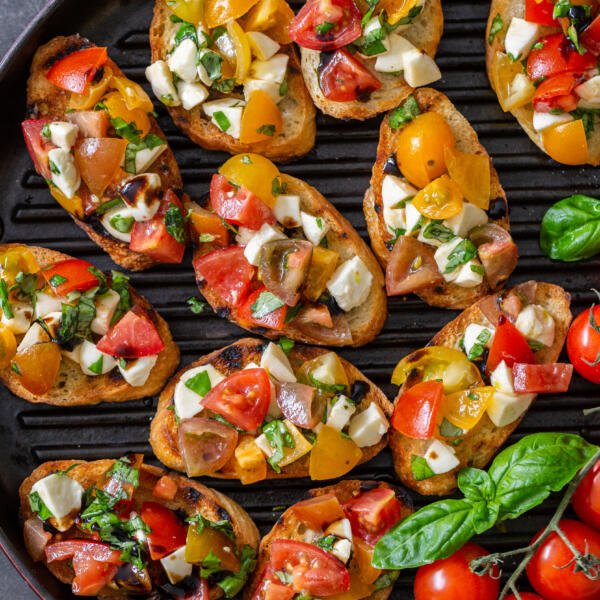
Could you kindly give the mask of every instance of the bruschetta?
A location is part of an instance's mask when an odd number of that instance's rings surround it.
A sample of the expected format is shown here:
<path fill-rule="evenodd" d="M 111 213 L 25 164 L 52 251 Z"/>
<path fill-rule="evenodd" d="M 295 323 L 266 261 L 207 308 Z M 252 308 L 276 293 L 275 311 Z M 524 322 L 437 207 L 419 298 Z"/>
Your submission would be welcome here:
<path fill-rule="evenodd" d="M 0 378 L 12 393 L 30 402 L 67 406 L 96 404 L 102 401 L 117 402 L 142 398 L 158 393 L 179 364 L 179 350 L 172 338 L 168 325 L 145 299 L 130 287 L 128 277 L 116 271 L 106 275 L 88 262 L 45 248 L 15 244 L 0 245 L 0 335 L 1 343 Z"/>
<path fill-rule="evenodd" d="M 189 479 L 143 463 L 143 455 L 128 455 L 117 460 L 109 459 L 90 462 L 70 460 L 53 461 L 42 464 L 21 484 L 19 492 L 26 548 L 34 561 L 42 561 L 57 579 L 70 586 L 74 595 L 107 598 L 135 596 L 181 598 L 231 598 L 239 593 L 254 568 L 259 536 L 256 526 L 241 506 L 221 493 Z"/>
<path fill-rule="evenodd" d="M 150 32 L 152 63 L 145 72 L 155 95 L 167 108 L 177 126 L 194 142 L 206 149 L 221 150 L 235 154 L 241 152 L 256 152 L 277 161 L 286 161 L 305 154 L 314 146 L 316 131 L 315 117 L 316 112 L 302 77 L 298 55 L 292 44 L 287 31 L 293 12 L 285 0 L 208 0 L 204 2 L 184 0 L 156 0 Z"/>
<path fill-rule="evenodd" d="M 386 445 L 390 404 L 384 394 L 356 368 L 333 352 L 313 347 L 296 346 L 288 339 L 276 343 L 247 338 L 201 358 L 179 372 L 163 390 L 151 425 L 150 442 L 157 457 L 167 466 L 192 476 L 209 475 L 213 477 L 239 480 L 244 484 L 271 478 L 310 477 L 315 481 L 344 476 L 356 465 L 370 460 Z"/>
<path fill-rule="evenodd" d="M 600 132 L 596 127 L 598 110 L 600 106 L 600 80 L 597 63 L 600 52 L 600 15 L 596 1 L 567 2 L 551 0 L 492 0 L 486 35 L 486 60 L 488 76 L 503 110 L 512 113 L 533 142 L 557 162 L 569 165 L 600 164 Z"/>
<path fill-rule="evenodd" d="M 280 172 L 272 162 L 256 154 L 240 154 L 229 159 L 213 177 L 205 206 L 190 205 L 191 234 L 195 245 L 194 266 L 199 289 L 216 313 L 226 317 L 245 329 L 275 339 L 283 335 L 304 343 L 335 346 L 360 346 L 374 339 L 382 328 L 387 314 L 387 307 L 383 275 L 375 257 L 351 225 L 317 190 L 301 180 Z"/>
<path fill-rule="evenodd" d="M 68 37 L 57 37 L 38 49 L 34 57 L 27 86 L 27 118 L 22 124 L 23 135 L 37 173 L 45 179 L 54 198 L 71 216 L 77 225 L 119 265 L 130 270 L 143 270 L 157 263 L 180 263 L 185 249 L 186 227 L 182 206 L 181 176 L 174 156 L 154 116 L 152 103 L 142 87 L 127 78 L 108 56 L 106 48 L 96 46 L 83 37 L 73 35 Z"/>
<path fill-rule="evenodd" d="M 388 530 L 412 513 L 412 506 L 403 495 L 399 495 L 386 482 L 346 480 L 331 486 L 310 490 L 310 498 L 297 503 L 286 510 L 268 534 L 261 540 L 257 567 L 245 594 L 245 600 L 263 600 L 274 597 L 291 598 L 294 593 L 312 597 L 326 597 L 341 594 L 349 598 L 368 598 L 372 600 L 384 600 L 389 597 L 399 572 L 383 571 L 371 566 L 374 545 Z M 295 568 L 307 564 L 307 569 Z"/>
<path fill-rule="evenodd" d="M 290 37 L 301 47 L 302 71 L 312 98 L 321 111 L 337 118 L 365 120 L 393 108 L 405 99 L 415 88 L 431 84 L 442 77 L 434 59 L 443 31 L 442 4 L 440 0 L 332 0 L 307 0 L 289 27 Z"/>
<path fill-rule="evenodd" d="M 447 495 L 456 488 L 458 471 L 467 466 L 484 467 L 515 429 L 539 393 L 562 393 L 568 391 L 573 365 L 557 363 L 572 318 L 569 294 L 556 285 L 529 281 L 499 294 L 488 296 L 466 310 L 442 329 L 431 341 L 428 347 L 414 352 L 401 360 L 393 374 L 392 382 L 402 386 L 395 401 L 390 440 L 395 470 L 402 482 L 423 495 Z"/>
<path fill-rule="evenodd" d="M 364 197 L 364 211 L 373 249 L 386 270 L 386 289 L 389 296 L 415 293 L 430 305 L 455 309 L 469 306 L 487 294 L 499 288 L 517 266 L 517 246 L 510 236 L 507 200 L 489 156 L 479 141 L 476 132 L 445 95 L 435 90 L 426 88 L 418 90 L 384 118 L 381 126 L 379 143 L 370 185 Z"/>

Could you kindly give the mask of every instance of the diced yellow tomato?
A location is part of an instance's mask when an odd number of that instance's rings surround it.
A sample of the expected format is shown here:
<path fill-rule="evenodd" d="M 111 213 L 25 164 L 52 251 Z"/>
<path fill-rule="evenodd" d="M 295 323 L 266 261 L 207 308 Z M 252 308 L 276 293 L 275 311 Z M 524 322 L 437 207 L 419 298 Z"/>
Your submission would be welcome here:
<path fill-rule="evenodd" d="M 442 406 L 442 416 L 457 427 L 466 430 L 470 430 L 479 422 L 493 398 L 494 394 L 494 388 L 489 386 L 463 390 L 452 394 L 446 397 Z"/>
<path fill-rule="evenodd" d="M 525 74 L 525 71 L 521 61 L 514 61 L 507 55 L 498 51 L 492 63 L 490 76 L 500 104 L 502 108 L 505 112 L 511 111 L 524 106 L 530 103 L 535 93 L 535 87 Z M 517 75 L 525 75 L 516 79 Z"/>
<path fill-rule="evenodd" d="M 128 143 L 124 138 L 88 138 L 81 140 L 75 145 L 74 152 L 75 163 L 82 179 L 92 193 L 100 198 L 103 197 L 105 191 L 120 170 Z"/>
<path fill-rule="evenodd" d="M 286 419 L 284 423 L 294 441 L 294 448 L 284 447 L 284 456 L 278 464 L 280 467 L 284 467 L 294 462 L 311 451 L 313 447 L 294 424 Z"/>
<path fill-rule="evenodd" d="M 402 19 L 406 18 L 415 7 L 421 4 L 420 0 L 381 0 L 377 5 L 378 12 L 386 11 L 387 21 L 390 25 L 394 25 Z"/>
<path fill-rule="evenodd" d="M 353 544 L 354 558 L 357 563 L 362 581 L 368 584 L 372 584 L 381 575 L 382 570 L 374 567 L 372 564 L 372 560 L 374 549 L 374 547 L 358 537 L 353 538 Z"/>
<path fill-rule="evenodd" d="M 589 158 L 588 144 L 582 120 L 576 120 L 571 122 L 546 129 L 542 133 L 542 140 L 544 148 L 550 157 L 561 164 L 572 165 L 581 165 L 586 163 Z"/>
<path fill-rule="evenodd" d="M 125 77 L 112 76 L 109 87 L 118 91 L 124 99 L 126 106 L 129 110 L 140 109 L 147 113 L 153 112 L 154 108 L 152 102 L 142 87 L 138 84 Z"/>
<path fill-rule="evenodd" d="M 227 247 L 229 244 L 229 231 L 225 226 L 222 219 L 214 213 L 200 207 L 194 203 L 192 206 L 190 214 L 190 222 L 194 233 L 197 239 L 201 243 L 209 243 L 221 247 Z M 201 236 L 205 236 L 204 240 Z"/>
<path fill-rule="evenodd" d="M 235 50 L 236 63 L 235 78 L 238 83 L 242 84 L 246 78 L 252 59 L 250 43 L 243 29 L 237 22 L 232 20 L 227 23 L 227 32 Z"/>
<path fill-rule="evenodd" d="M 204 0 L 170 0 L 167 4 L 170 9 L 176 16 L 185 21 L 198 25 L 203 17 L 203 10 Z"/>
<path fill-rule="evenodd" d="M 2 269 L 1 276 L 10 284 L 14 283 L 15 279 L 19 272 L 30 273 L 36 273 L 40 271 L 40 267 L 35 257 L 29 248 L 19 245 L 8 249 L 0 255 L 0 266 Z"/>
<path fill-rule="evenodd" d="M 18 377 L 21 384 L 31 393 L 37 395 L 42 395 L 49 391 L 54 385 L 61 365 L 61 354 L 60 347 L 55 342 L 42 342 L 29 347 L 23 351 L 15 354 L 12 365 L 14 370 Z"/>
<path fill-rule="evenodd" d="M 243 485 L 250 484 L 266 479 L 267 467 L 265 456 L 256 443 L 254 436 L 245 436 L 241 436 L 232 458 L 233 465 L 236 475 Z"/>
<path fill-rule="evenodd" d="M 205 0 L 204 5 L 204 17 L 207 27 L 211 29 L 221 26 L 232 20 L 238 19 L 247 13 L 259 0 Z"/>
<path fill-rule="evenodd" d="M 252 192 L 271 208 L 274 206 L 276 199 L 272 192 L 273 184 L 273 180 L 279 177 L 280 173 L 277 167 L 268 159 L 253 153 L 235 155 L 225 162 L 219 169 L 219 173 L 225 177 L 232 183 L 244 187 Z"/>
<path fill-rule="evenodd" d="M 443 175 L 430 183 L 424 188 L 417 193 L 413 199 L 413 206 L 423 215 L 430 219 L 448 219 L 460 213 L 463 206 L 463 195 L 459 186 L 447 175 Z"/>
<path fill-rule="evenodd" d="M 351 439 L 345 436 L 338 429 L 323 425 L 317 437 L 310 456 L 309 473 L 312 480 L 323 480 L 341 477 L 353 469 L 358 463 L 362 457 L 362 451 Z"/>
<path fill-rule="evenodd" d="M 185 561 L 192 564 L 200 564 L 211 552 L 220 559 L 223 570 L 234 572 L 238 571 L 240 567 L 240 563 L 235 553 L 235 543 L 225 534 L 218 530 L 209 526 L 205 526 L 199 534 L 195 524 L 190 524 L 188 529 L 185 550 Z"/>
<path fill-rule="evenodd" d="M 15 335 L 10 328 L 2 323 L 0 323 L 0 369 L 3 369 L 9 366 L 16 353 L 16 349 L 17 347 Z"/>
<path fill-rule="evenodd" d="M 491 190 L 491 178 L 490 159 L 485 155 L 461 152 L 455 149 L 445 148 L 445 158 L 449 176 L 459 187 L 464 197 L 471 203 L 486 211 L 489 207 Z"/>
<path fill-rule="evenodd" d="M 315 246 L 312 253 L 311 262 L 303 291 L 303 295 L 309 300 L 315 302 L 319 299 L 326 289 L 327 282 L 330 280 L 337 266 L 339 259 L 339 253 L 329 249 L 319 246 Z"/>
<path fill-rule="evenodd" d="M 145 110 L 138 108 L 130 110 L 127 106 L 125 99 L 120 92 L 115 91 L 108 93 L 103 101 L 107 109 L 111 119 L 122 118 L 128 124 L 134 122 L 137 129 L 140 130 L 142 138 L 149 133 L 151 125 L 150 120 Z"/>
<path fill-rule="evenodd" d="M 240 141 L 243 143 L 253 143 L 267 140 L 271 140 L 281 132 L 282 128 L 282 115 L 277 105 L 265 91 L 261 90 L 256 90 L 252 92 L 243 113 L 241 123 Z"/>
<path fill-rule="evenodd" d="M 95 105 L 99 102 L 107 90 L 112 79 L 113 75 L 112 69 L 105 65 L 103 76 L 99 82 L 90 84 L 85 94 L 81 94 L 71 93 L 68 105 L 68 109 L 77 110 L 86 110 L 93 109 Z"/>
<path fill-rule="evenodd" d="M 294 17 L 293 11 L 285 0 L 259 0 L 243 19 L 243 24 L 245 31 L 261 31 L 282 45 L 291 43 L 291 38 L 289 37 L 288 30 L 291 21 Z"/>
<path fill-rule="evenodd" d="M 375 589 L 374 585 L 363 581 L 359 568 L 353 565 L 349 568 L 350 582 L 350 588 L 348 591 L 328 597 L 331 600 L 360 600 L 364 598 L 369 598 L 374 593 Z"/>
<path fill-rule="evenodd" d="M 328 352 L 313 359 L 304 362 L 301 366 L 298 372 L 298 377 L 310 384 L 315 380 L 326 386 L 342 386 L 347 389 L 349 388 L 349 380 L 345 369 L 338 355 L 333 352 Z"/>
<path fill-rule="evenodd" d="M 84 212 L 83 207 L 83 200 L 77 195 L 75 195 L 71 198 L 67 198 L 63 192 L 56 186 L 52 185 L 49 189 L 51 194 L 66 211 L 80 218 L 83 217 Z"/>

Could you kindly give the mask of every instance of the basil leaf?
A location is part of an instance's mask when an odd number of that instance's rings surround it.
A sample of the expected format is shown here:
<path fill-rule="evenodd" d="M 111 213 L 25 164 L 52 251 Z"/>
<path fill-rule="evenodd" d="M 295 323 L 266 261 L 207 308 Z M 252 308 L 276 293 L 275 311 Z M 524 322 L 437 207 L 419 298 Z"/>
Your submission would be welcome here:
<path fill-rule="evenodd" d="M 213 118 L 220 129 L 225 132 L 232 126 L 228 118 L 223 111 L 217 111 L 213 113 Z"/>
<path fill-rule="evenodd" d="M 204 51 L 200 57 L 200 62 L 203 66 L 206 71 L 209 78 L 213 80 L 219 79 L 222 75 L 221 64 L 223 59 L 220 55 L 212 51 L 208 50 Z"/>
<path fill-rule="evenodd" d="M 576 434 L 550 433 L 540 433 L 527 436 L 497 455 L 488 471 L 489 475 L 496 485 L 495 499 L 500 505 L 500 520 L 514 519 L 544 501 L 552 491 L 560 491 L 593 456 L 597 448 Z"/>
<path fill-rule="evenodd" d="M 186 218 L 182 213 L 179 207 L 173 204 L 170 204 L 166 212 L 164 219 L 167 231 L 172 238 L 179 243 L 185 243 L 186 237 Z"/>
<path fill-rule="evenodd" d="M 473 507 L 471 501 L 450 499 L 435 502 L 422 508 L 399 523 L 383 536 L 376 545 L 372 561 L 373 566 L 383 569 L 392 569 L 415 568 L 442 558 L 450 556 L 472 537 L 475 532 L 472 519 Z"/>
<path fill-rule="evenodd" d="M 114 462 L 113 466 L 108 470 L 106 474 L 109 478 L 112 477 L 122 482 L 130 484 L 136 488 L 139 486 L 139 470 L 131 465 L 132 463 L 130 459 L 126 457 L 122 457 Z"/>
<path fill-rule="evenodd" d="M 406 99 L 404 103 L 392 111 L 389 117 L 389 122 L 390 128 L 394 131 L 399 128 L 399 127 L 408 123 L 418 116 L 421 112 L 420 108 L 417 101 L 413 95 L 411 95 Z"/>
<path fill-rule="evenodd" d="M 186 301 L 186 303 L 190 309 L 192 313 L 196 314 L 200 314 L 206 309 L 208 305 L 204 302 L 198 298 L 191 296 Z"/>
<path fill-rule="evenodd" d="M 487 329 L 483 329 L 477 337 L 475 342 L 471 348 L 467 356 L 469 360 L 473 361 L 481 357 L 485 351 L 485 347 L 488 342 L 491 338 L 491 332 Z"/>
<path fill-rule="evenodd" d="M 120 299 L 110 324 L 112 326 L 130 309 L 132 305 L 129 286 L 129 278 L 125 275 L 117 271 L 111 270 L 111 283 L 110 288 L 118 294 L 119 294 Z"/>
<path fill-rule="evenodd" d="M 226 519 L 217 521 L 213 521 L 204 517 L 199 513 L 198 513 L 186 519 L 186 523 L 194 525 L 198 534 L 201 534 L 206 527 L 210 528 L 225 534 L 228 537 L 233 540 L 235 538 L 232 523 Z"/>
<path fill-rule="evenodd" d="M 30 507 L 32 511 L 36 513 L 40 519 L 44 521 L 51 517 L 53 517 L 53 513 L 50 511 L 41 498 L 38 492 L 31 492 L 28 497 Z"/>
<path fill-rule="evenodd" d="M 183 23 L 175 35 L 174 39 L 175 47 L 179 46 L 185 39 L 192 39 L 197 46 L 199 46 L 196 27 L 191 23 L 183 21 Z"/>
<path fill-rule="evenodd" d="M 493 527 L 498 520 L 500 505 L 496 502 L 479 501 L 473 504 L 472 524 L 476 534 L 481 534 Z"/>
<path fill-rule="evenodd" d="M 445 437 L 458 437 L 463 435 L 463 430 L 451 423 L 446 419 L 444 418 L 441 423 L 439 427 L 440 434 Z"/>
<path fill-rule="evenodd" d="M 202 397 L 204 397 L 212 388 L 210 377 L 206 371 L 202 371 L 185 381 L 185 387 Z"/>
<path fill-rule="evenodd" d="M 241 553 L 240 560 L 241 564 L 239 572 L 225 578 L 216 584 L 224 591 L 224 593 L 227 598 L 231 598 L 237 595 L 245 585 L 246 581 L 256 566 L 256 554 L 254 549 L 250 546 L 246 544 L 243 548 Z"/>
<path fill-rule="evenodd" d="M 488 40 L 489 45 L 492 45 L 494 41 L 496 36 L 504 27 L 504 23 L 502 18 L 500 14 L 497 14 L 494 18 L 491 25 Z"/>
<path fill-rule="evenodd" d="M 111 226 L 116 230 L 122 233 L 129 233 L 131 230 L 135 221 L 135 220 L 132 216 L 128 217 L 123 217 L 119 214 L 115 214 L 109 221 Z"/>
<path fill-rule="evenodd" d="M 487 472 L 473 467 L 467 467 L 460 471 L 457 479 L 459 488 L 466 498 L 474 502 L 485 501 L 491 501 L 494 499 L 496 490 L 495 484 Z"/>
<path fill-rule="evenodd" d="M 435 476 L 435 474 L 428 464 L 425 458 L 417 455 L 411 455 L 411 470 L 413 477 L 416 481 L 420 481 L 428 479 Z"/>
<path fill-rule="evenodd" d="M 262 318 L 280 308 L 286 304 L 282 300 L 270 292 L 262 292 L 251 306 L 252 316 L 256 319 Z"/>
<path fill-rule="evenodd" d="M 477 247 L 468 239 L 464 239 L 454 248 L 448 257 L 448 261 L 444 272 L 445 274 L 452 273 L 457 268 L 477 256 Z"/>
<path fill-rule="evenodd" d="M 289 354 L 289 353 L 293 348 L 295 344 L 294 340 L 288 338 L 284 336 L 279 339 L 278 344 L 281 347 L 285 354 Z"/>
<path fill-rule="evenodd" d="M 120 197 L 117 197 L 102 204 L 95 209 L 95 213 L 98 215 L 102 215 L 114 208 L 126 205 Z"/>
<path fill-rule="evenodd" d="M 442 242 L 447 242 L 455 238 L 456 236 L 453 231 L 445 226 L 440 222 L 432 221 L 423 231 L 423 236 L 427 239 L 434 239 L 438 240 Z"/>
<path fill-rule="evenodd" d="M 101 355 L 96 361 L 88 365 L 88 370 L 97 375 L 99 375 L 102 373 L 103 365 L 103 356 L 105 355 Z"/>
<path fill-rule="evenodd" d="M 272 455 L 267 460 L 275 472 L 280 473 L 281 470 L 278 464 L 284 456 L 284 448 L 295 448 L 295 443 L 293 438 L 283 421 L 276 419 L 264 425 L 262 428 L 263 433 L 269 442 L 274 451 Z"/>
<path fill-rule="evenodd" d="M 0 279 L 0 306 L 4 314 L 7 319 L 12 319 L 14 316 L 8 295 L 8 287 L 4 279 Z"/>
<path fill-rule="evenodd" d="M 330 534 L 317 540 L 315 543 L 317 546 L 327 551 L 332 552 L 333 546 L 337 540 L 335 535 Z"/>
<path fill-rule="evenodd" d="M 275 196 L 281 195 L 286 193 L 287 189 L 287 183 L 282 183 L 279 177 L 275 177 L 272 181 L 272 194 Z"/>

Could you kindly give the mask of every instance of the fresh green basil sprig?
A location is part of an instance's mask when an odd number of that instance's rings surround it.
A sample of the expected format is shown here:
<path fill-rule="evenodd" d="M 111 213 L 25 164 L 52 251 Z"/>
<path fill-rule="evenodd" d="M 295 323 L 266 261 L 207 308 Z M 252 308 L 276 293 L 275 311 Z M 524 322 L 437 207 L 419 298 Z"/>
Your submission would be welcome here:
<path fill-rule="evenodd" d="M 540 433 L 527 436 L 497 455 L 487 472 L 473 467 L 464 469 L 458 475 L 458 485 L 465 498 L 443 500 L 427 505 L 402 521 L 381 538 L 374 549 L 373 566 L 383 569 L 394 569 L 415 568 L 449 556 L 459 549 L 476 534 L 481 534 L 500 522 L 516 518 L 544 501 L 551 493 L 561 490 L 594 455 L 598 448 L 577 435 L 558 433 Z"/>

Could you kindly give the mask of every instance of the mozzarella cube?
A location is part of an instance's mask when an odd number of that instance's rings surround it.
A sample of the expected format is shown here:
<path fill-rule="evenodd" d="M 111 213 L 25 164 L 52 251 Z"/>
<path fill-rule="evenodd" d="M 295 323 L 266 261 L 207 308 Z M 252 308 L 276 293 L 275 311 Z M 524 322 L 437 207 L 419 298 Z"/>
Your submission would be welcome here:
<path fill-rule="evenodd" d="M 273 210 L 276 220 L 286 228 L 293 228 L 300 227 L 302 223 L 300 212 L 300 197 L 295 195 L 284 195 L 286 194 L 277 196 Z"/>
<path fill-rule="evenodd" d="M 152 369 L 157 361 L 158 355 L 154 355 L 143 357 L 127 362 L 126 366 L 118 365 L 119 370 L 124 380 L 133 387 L 139 387 L 144 385 L 150 375 Z"/>
<path fill-rule="evenodd" d="M 387 73 L 394 73 L 399 72 L 405 69 L 405 58 L 410 52 L 414 51 L 419 52 L 411 42 L 401 36 L 396 34 L 389 35 L 387 41 L 388 50 L 386 53 L 378 55 L 374 65 L 376 71 Z"/>
<path fill-rule="evenodd" d="M 537 40 L 539 35 L 539 26 L 524 19 L 518 17 L 514 17 L 509 26 L 505 38 L 505 43 L 506 53 L 514 60 L 521 60 L 527 57 L 532 47 Z"/>
<path fill-rule="evenodd" d="M 81 179 L 76 167 L 73 156 L 69 151 L 59 148 L 54 148 L 48 152 L 48 156 L 51 173 L 51 179 L 54 185 L 69 199 L 73 198 L 81 184 Z"/>
<path fill-rule="evenodd" d="M 350 557 L 352 550 L 352 542 L 347 539 L 339 539 L 333 544 L 332 548 L 331 553 L 343 563 L 347 563 Z"/>
<path fill-rule="evenodd" d="M 34 316 L 37 318 L 43 317 L 50 313 L 62 311 L 62 300 L 56 296 L 39 291 L 35 295 L 35 307 Z"/>
<path fill-rule="evenodd" d="M 10 329 L 13 333 L 18 335 L 26 333 L 30 327 L 32 316 L 33 318 L 34 310 L 30 304 L 21 302 L 10 302 L 10 306 L 12 311 L 13 316 L 9 319 L 3 312 L 1 322 Z"/>
<path fill-rule="evenodd" d="M 186 82 L 193 83 L 197 78 L 197 58 L 198 50 L 195 42 L 191 38 L 186 38 L 178 45 L 168 58 L 168 66 L 171 72 L 176 74 L 182 80 Z"/>
<path fill-rule="evenodd" d="M 533 304 L 525 307 L 519 314 L 516 320 L 515 325 L 520 332 L 527 338 L 548 347 L 552 345 L 555 338 L 555 321 L 551 314 L 544 308 L 538 305 Z"/>
<path fill-rule="evenodd" d="M 315 246 L 319 245 L 322 240 L 330 229 L 330 226 L 328 222 L 324 217 L 318 216 L 316 217 L 304 212 L 300 212 L 301 221 L 305 237 Z"/>
<path fill-rule="evenodd" d="M 350 437 L 356 444 L 360 448 L 372 446 L 380 442 L 381 438 L 385 435 L 389 427 L 387 418 L 381 409 L 376 403 L 371 403 L 368 408 L 352 418 L 350 422 L 348 433 Z"/>
<path fill-rule="evenodd" d="M 135 167 L 136 173 L 142 173 L 146 171 L 167 148 L 167 144 L 164 143 L 152 148 L 145 148 L 136 152 L 135 159 Z"/>
<path fill-rule="evenodd" d="M 461 287 L 468 288 L 476 287 L 482 283 L 484 274 L 483 267 L 478 259 L 472 259 L 460 267 L 454 282 L 457 285 Z"/>
<path fill-rule="evenodd" d="M 287 356 L 281 347 L 277 344 L 270 342 L 264 351 L 261 357 L 260 367 L 264 369 L 274 378 L 278 381 L 291 383 L 297 380 Z"/>
<path fill-rule="evenodd" d="M 328 352 L 320 357 L 319 365 L 312 371 L 312 378 L 327 385 L 334 385 L 339 383 L 335 375 L 343 369 L 343 366 L 337 354 L 333 352 Z"/>
<path fill-rule="evenodd" d="M 280 85 L 274 82 L 255 79 L 247 79 L 244 83 L 244 97 L 247 102 L 254 91 L 259 90 L 267 93 L 276 105 L 285 97 L 280 94 Z"/>
<path fill-rule="evenodd" d="M 241 128 L 241 120 L 245 103 L 239 99 L 233 98 L 224 98 L 204 103 L 202 106 L 204 112 L 218 128 L 234 138 L 239 140 Z"/>
<path fill-rule="evenodd" d="M 107 292 L 95 298 L 96 315 L 95 316 L 91 323 L 91 331 L 102 336 L 106 334 L 110 328 L 112 320 L 120 300 L 120 295 L 110 288 Z"/>
<path fill-rule="evenodd" d="M 286 237 L 281 231 L 266 223 L 253 235 L 253 236 L 247 244 L 244 250 L 244 255 L 250 264 L 257 266 L 259 265 L 263 245 L 269 242 L 279 240 L 286 239 Z"/>
<path fill-rule="evenodd" d="M 187 382 L 202 373 L 206 373 L 209 379 L 211 389 L 221 382 L 225 377 L 210 364 L 207 364 L 189 369 L 182 374 L 175 387 L 174 396 L 174 406 L 176 415 L 181 419 L 191 418 L 198 414 L 202 408 L 202 396 L 198 393 L 186 385 Z"/>
<path fill-rule="evenodd" d="M 488 215 L 484 210 L 468 202 L 464 202 L 461 211 L 456 215 L 444 221 L 443 225 L 450 229 L 456 235 L 466 239 L 469 232 L 474 228 L 481 225 L 485 225 L 488 221 Z"/>
<path fill-rule="evenodd" d="M 40 324 L 35 322 L 29 327 L 17 348 L 17 352 L 23 352 L 34 345 L 49 341 L 49 337 L 48 334 Z"/>
<path fill-rule="evenodd" d="M 71 522 L 60 523 L 68 515 L 78 512 L 81 508 L 83 495 L 85 490 L 81 484 L 67 475 L 57 473 L 53 473 L 34 483 L 31 489 L 31 493 L 37 493 L 44 504 L 56 519 L 58 531 L 65 531 L 70 527 Z"/>
<path fill-rule="evenodd" d="M 274 82 L 280 85 L 285 78 L 289 57 L 285 54 L 276 54 L 268 60 L 256 60 L 251 64 L 250 73 L 251 78 Z"/>
<path fill-rule="evenodd" d="M 344 262 L 337 268 L 332 277 L 327 283 L 327 288 L 341 309 L 347 312 L 363 304 L 369 296 L 373 282 L 373 276 L 366 265 L 359 256 L 354 256 L 353 258 Z"/>
<path fill-rule="evenodd" d="M 118 364 L 113 357 L 98 350 L 95 344 L 85 339 L 80 345 L 79 352 L 79 361 L 82 371 L 85 375 L 92 376 L 102 375 L 112 370 Z"/>
<path fill-rule="evenodd" d="M 116 239 L 129 243 L 131 239 L 131 230 L 135 220 L 136 212 L 134 208 L 127 206 L 117 206 L 102 215 L 101 222 L 108 234 Z M 117 229 L 116 224 L 122 223 L 121 227 L 124 228 L 124 225 L 128 222 L 130 222 L 131 226 L 128 231 Z"/>
<path fill-rule="evenodd" d="M 589 102 L 593 102 L 598 103 L 600 100 L 600 75 L 597 75 L 581 84 L 575 88 L 575 93 L 581 98 Z"/>
<path fill-rule="evenodd" d="M 424 457 L 431 470 L 437 475 L 449 472 L 458 466 L 460 462 L 456 456 L 453 448 L 439 440 L 434 440 L 428 447 L 425 453 Z"/>
<path fill-rule="evenodd" d="M 489 346 L 495 332 L 495 328 L 491 326 L 487 327 L 474 323 L 470 323 L 465 330 L 463 340 L 463 345 L 465 350 L 465 354 L 470 358 L 475 345 L 479 344 L 485 347 Z M 483 338 L 488 337 L 488 340 L 482 345 L 478 338 L 483 334 Z M 479 357 L 477 356 L 473 358 Z"/>
<path fill-rule="evenodd" d="M 490 376 L 490 381 L 492 385 L 496 390 L 507 393 L 514 394 L 513 375 L 512 368 L 509 367 L 503 359 Z"/>
<path fill-rule="evenodd" d="M 200 83 L 180 81 L 177 85 L 178 92 L 184 109 L 187 110 L 191 110 L 205 101 L 208 97 L 209 93 L 206 87 Z"/>
<path fill-rule="evenodd" d="M 384 221 L 391 233 L 395 233 L 395 229 L 407 229 L 406 216 L 406 212 L 405 208 L 407 199 L 411 198 L 417 193 L 416 189 L 402 179 L 392 175 L 385 175 L 382 185 L 382 193 L 383 213 Z"/>
<path fill-rule="evenodd" d="M 352 541 L 353 539 L 351 523 L 348 518 L 344 518 L 330 524 L 324 532 L 325 536 L 330 535 L 334 535 L 340 538 Z"/>
<path fill-rule="evenodd" d="M 461 267 L 454 268 L 450 273 L 445 273 L 449 260 L 450 256 L 454 250 L 464 239 L 460 237 L 455 238 L 442 244 L 435 252 L 434 257 L 438 267 L 445 280 L 449 282 L 455 281 L 458 276 Z"/>
<path fill-rule="evenodd" d="M 145 71 L 145 75 L 152 88 L 154 95 L 164 104 L 168 106 L 180 106 L 181 102 L 174 84 L 172 75 L 168 65 L 165 61 L 159 60 L 148 66 Z"/>
<path fill-rule="evenodd" d="M 77 364 L 80 364 L 80 352 L 82 344 L 78 344 L 70 350 L 61 349 L 62 356 L 67 358 L 71 360 Z"/>
<path fill-rule="evenodd" d="M 405 208 L 405 213 L 406 231 L 407 235 L 414 233 L 417 229 L 419 224 L 424 218 L 418 210 L 411 201 L 406 201 Z"/>
<path fill-rule="evenodd" d="M 160 559 L 160 561 L 171 584 L 175 585 L 179 582 L 192 574 L 193 565 L 185 560 L 186 545 Z"/>
<path fill-rule="evenodd" d="M 409 85 L 414 88 L 428 85 L 442 78 L 441 72 L 434 60 L 429 55 L 419 49 L 414 49 L 404 54 L 404 78 Z"/>
<path fill-rule="evenodd" d="M 331 427 L 340 431 L 344 429 L 352 416 L 356 411 L 356 405 L 349 399 L 345 396 L 339 395 L 334 404 L 331 400 L 329 411 L 328 410 L 326 425 Z"/>
<path fill-rule="evenodd" d="M 280 45 L 275 41 L 264 33 L 255 31 L 248 31 L 246 35 L 250 44 L 251 50 L 254 56 L 262 61 L 268 60 L 276 54 L 280 48 Z"/>
<path fill-rule="evenodd" d="M 558 114 L 553 114 L 549 112 L 540 112 L 534 111 L 533 116 L 533 126 L 536 131 L 540 132 L 548 128 L 573 121 L 574 119 L 569 113 L 565 112 Z"/>
<path fill-rule="evenodd" d="M 79 131 L 79 127 L 75 124 L 68 122 L 58 121 L 49 123 L 50 139 L 51 143 L 60 148 L 66 151 L 70 151 L 74 144 L 78 136 Z"/>
<path fill-rule="evenodd" d="M 520 417 L 529 407 L 535 398 L 535 394 L 513 394 L 495 390 L 493 397 L 486 410 L 489 417 L 496 427 L 503 427 L 512 423 Z"/>
<path fill-rule="evenodd" d="M 256 233 L 256 231 L 242 226 L 238 227 L 238 232 L 235 239 L 238 244 L 242 246 L 246 246 L 250 242 L 252 238 Z"/>

